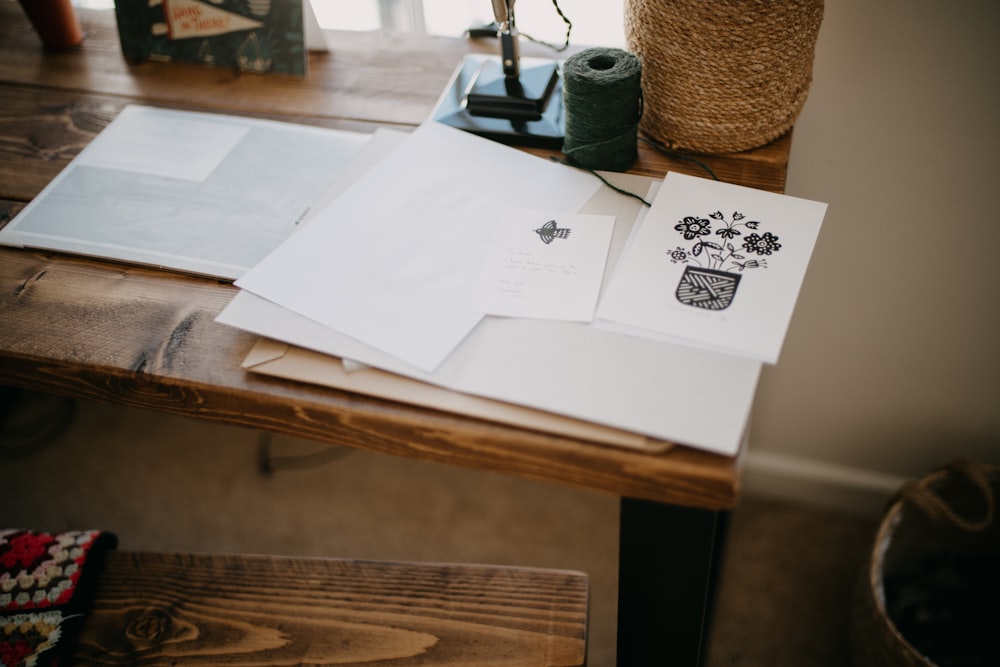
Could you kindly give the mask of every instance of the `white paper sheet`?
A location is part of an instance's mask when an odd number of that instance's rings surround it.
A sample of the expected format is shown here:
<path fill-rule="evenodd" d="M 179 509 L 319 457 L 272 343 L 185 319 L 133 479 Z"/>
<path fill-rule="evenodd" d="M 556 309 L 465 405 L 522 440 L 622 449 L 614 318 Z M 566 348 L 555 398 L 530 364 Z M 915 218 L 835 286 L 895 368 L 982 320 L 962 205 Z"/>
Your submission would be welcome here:
<path fill-rule="evenodd" d="M 625 331 L 634 327 L 638 335 L 677 341 L 776 363 L 826 208 L 826 204 L 670 172 L 642 224 L 636 228 L 598 306 L 597 317 L 616 325 L 607 328 Z"/>
<path fill-rule="evenodd" d="M 231 116 L 128 106 L 12 221 L 0 231 L 0 243 L 72 252 L 231 279 L 237 278 L 273 250 L 296 229 L 298 223 L 337 178 L 338 173 L 367 142 L 369 135 Z"/>
<path fill-rule="evenodd" d="M 248 125 L 221 123 L 216 119 L 203 120 L 196 116 L 130 106 L 125 108 L 88 148 L 79 155 L 76 165 L 144 174 L 154 176 L 202 182 L 211 174 L 245 136 L 250 129 Z"/>
<path fill-rule="evenodd" d="M 593 176 L 429 120 L 304 227 L 237 282 L 239 287 L 356 339 L 425 371 L 437 368 L 483 317 L 468 306 L 499 212 L 507 207 L 577 210 L 601 185 Z"/>
<path fill-rule="evenodd" d="M 592 320 L 602 282 L 614 224 L 614 216 L 579 215 L 564 212 L 508 209 L 501 217 L 482 268 L 472 306 L 475 310 L 488 314 L 505 316 L 587 322 Z"/>

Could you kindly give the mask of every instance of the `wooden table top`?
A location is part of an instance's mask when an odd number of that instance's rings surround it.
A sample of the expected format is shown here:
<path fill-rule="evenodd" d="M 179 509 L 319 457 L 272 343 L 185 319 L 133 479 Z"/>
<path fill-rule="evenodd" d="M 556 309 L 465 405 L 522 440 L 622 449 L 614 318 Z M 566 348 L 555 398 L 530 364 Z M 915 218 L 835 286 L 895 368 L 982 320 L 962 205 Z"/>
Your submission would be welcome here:
<path fill-rule="evenodd" d="M 680 446 L 655 454 L 580 441 L 345 392 L 246 372 L 240 364 L 257 337 L 214 322 L 237 288 L 220 281 L 56 253 L 0 247 L 0 383 L 57 394 L 167 412 L 405 456 L 494 471 L 637 498 L 711 509 L 726 509 L 736 504 L 740 461 Z M 329 32 L 330 54 L 311 54 L 309 77 L 242 75 L 226 69 L 152 62 L 131 65 L 122 58 L 113 11 L 79 10 L 87 38 L 80 47 L 64 52 L 46 52 L 14 0 L 0 0 L 0 227 L 7 222 L 78 154 L 128 103 L 259 117 L 347 130 L 371 131 L 380 126 L 411 129 L 427 118 L 461 58 L 471 51 L 493 52 L 494 46 L 457 39 L 385 32 Z M 722 180 L 778 192 L 784 187 L 791 138 L 786 136 L 763 148 L 734 155 L 700 157 Z M 643 145 L 634 172 L 660 178 L 669 170 L 703 175 L 697 163 L 671 159 Z"/>

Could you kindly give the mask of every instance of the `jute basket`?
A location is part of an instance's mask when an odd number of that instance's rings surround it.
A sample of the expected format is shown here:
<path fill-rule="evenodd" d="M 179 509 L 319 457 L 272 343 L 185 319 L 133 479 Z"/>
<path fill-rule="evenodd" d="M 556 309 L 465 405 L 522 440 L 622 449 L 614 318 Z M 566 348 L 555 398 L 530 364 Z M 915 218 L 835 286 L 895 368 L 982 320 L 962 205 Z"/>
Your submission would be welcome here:
<path fill-rule="evenodd" d="M 1000 646 L 995 635 L 999 616 L 996 596 L 1000 578 L 1000 517 L 995 504 L 1000 495 L 1000 467 L 957 460 L 920 480 L 905 484 L 887 508 L 877 532 L 872 555 L 856 586 L 850 624 L 850 643 L 852 662 L 855 667 L 980 667 L 1000 665 Z"/>
<path fill-rule="evenodd" d="M 824 0 L 625 0 L 626 46 L 642 60 L 643 116 L 639 130 L 668 147 L 702 153 L 729 153 L 760 147 L 785 134 L 792 127 L 806 99 L 812 79 L 813 54 L 824 10 Z"/>

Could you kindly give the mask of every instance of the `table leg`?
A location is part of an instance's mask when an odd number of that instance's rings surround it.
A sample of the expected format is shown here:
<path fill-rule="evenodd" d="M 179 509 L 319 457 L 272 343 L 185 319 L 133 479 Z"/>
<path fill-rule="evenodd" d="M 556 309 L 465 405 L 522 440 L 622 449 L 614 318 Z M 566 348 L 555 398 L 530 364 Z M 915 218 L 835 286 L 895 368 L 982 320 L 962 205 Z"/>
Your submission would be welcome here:
<path fill-rule="evenodd" d="M 680 507 L 622 497 L 620 516 L 619 593 L 617 667 L 676 665 L 695 667 L 702 663 L 714 593 L 713 586 L 720 558 L 728 513 Z"/>

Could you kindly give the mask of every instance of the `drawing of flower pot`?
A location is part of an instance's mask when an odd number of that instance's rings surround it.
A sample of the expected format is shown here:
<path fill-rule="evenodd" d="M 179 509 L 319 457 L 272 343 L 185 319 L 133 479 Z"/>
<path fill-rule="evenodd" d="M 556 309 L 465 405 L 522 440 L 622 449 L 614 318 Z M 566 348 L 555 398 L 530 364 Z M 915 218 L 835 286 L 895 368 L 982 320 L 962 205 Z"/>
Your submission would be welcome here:
<path fill-rule="evenodd" d="M 675 294 L 678 301 L 686 305 L 698 308 L 717 311 L 725 309 L 730 306 L 734 298 L 742 275 L 716 269 L 687 265 L 677 287 Z"/>

